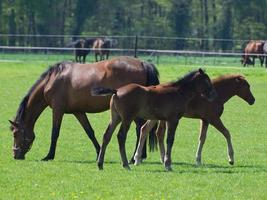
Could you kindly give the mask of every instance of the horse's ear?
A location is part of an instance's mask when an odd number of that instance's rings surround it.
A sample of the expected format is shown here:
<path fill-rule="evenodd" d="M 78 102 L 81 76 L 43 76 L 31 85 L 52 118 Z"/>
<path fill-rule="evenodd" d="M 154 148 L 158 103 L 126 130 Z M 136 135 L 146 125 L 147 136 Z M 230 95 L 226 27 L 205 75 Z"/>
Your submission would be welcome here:
<path fill-rule="evenodd" d="M 9 120 L 8 120 L 13 127 L 18 127 L 19 124 L 16 122 Z"/>
<path fill-rule="evenodd" d="M 244 78 L 243 76 L 238 76 L 237 78 L 236 76 L 236 80 L 235 78 L 236 82 L 240 83 L 239 82 L 245 79 Z"/>
<path fill-rule="evenodd" d="M 204 73 L 203 69 L 199 68 L 199 73 L 203 75 Z"/>

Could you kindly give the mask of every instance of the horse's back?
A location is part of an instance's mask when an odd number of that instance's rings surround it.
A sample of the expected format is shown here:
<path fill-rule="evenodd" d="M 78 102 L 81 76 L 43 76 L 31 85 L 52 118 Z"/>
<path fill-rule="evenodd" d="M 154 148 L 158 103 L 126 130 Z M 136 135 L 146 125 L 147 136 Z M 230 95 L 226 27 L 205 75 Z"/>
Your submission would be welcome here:
<path fill-rule="evenodd" d="M 91 112 L 99 112 L 109 109 L 109 104 L 110 96 L 104 97 L 95 97 L 91 96 L 90 92 L 93 87 L 106 87 L 115 89 L 130 83 L 137 83 L 142 85 L 146 85 L 146 72 L 142 66 L 140 61 L 127 57 L 113 58 L 115 59 L 89 64 L 82 64 L 78 63 L 64 64 L 64 70 L 56 74 L 52 74 L 45 88 L 44 94 L 51 107 L 55 104 L 59 105 L 68 112 L 82 111 Z"/>

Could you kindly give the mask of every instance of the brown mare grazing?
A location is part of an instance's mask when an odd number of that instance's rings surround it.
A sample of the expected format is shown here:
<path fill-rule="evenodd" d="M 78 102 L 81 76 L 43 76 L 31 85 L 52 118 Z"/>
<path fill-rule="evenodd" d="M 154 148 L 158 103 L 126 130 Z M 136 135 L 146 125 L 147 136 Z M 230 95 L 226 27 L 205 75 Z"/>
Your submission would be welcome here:
<path fill-rule="evenodd" d="M 168 125 L 167 152 L 165 156 L 165 167 L 167 170 L 171 170 L 171 151 L 174 139 L 175 131 L 179 121 L 185 110 L 187 104 L 197 93 L 211 99 L 217 94 L 214 89 L 207 74 L 203 72 L 204 71 L 200 69 L 186 75 L 185 77 L 174 82 L 146 87 L 136 84 L 130 84 L 117 89 L 97 88 L 91 93 L 95 95 L 108 95 L 113 94 L 110 104 L 111 112 L 111 120 L 103 137 L 103 141 L 98 159 L 98 165 L 99 169 L 103 169 L 103 165 L 106 148 L 117 125 L 121 122 L 121 126 L 119 130 L 118 137 L 119 146 L 123 167 L 130 170 L 127 160 L 125 149 L 125 143 L 127 135 L 131 122 L 136 118 L 149 119 L 141 128 L 141 132 L 149 132 L 154 126 L 158 120 L 163 120 L 167 121 Z"/>
<path fill-rule="evenodd" d="M 95 60 L 97 63 L 98 59 L 98 54 L 100 57 L 100 61 L 105 59 L 104 55 L 106 55 L 106 59 L 108 59 L 109 55 L 109 50 L 110 52 L 109 48 L 111 48 L 111 43 L 112 41 L 108 39 L 97 38 L 94 42 L 92 47 L 94 52 L 95 52 Z"/>
<path fill-rule="evenodd" d="M 85 63 L 86 57 L 90 51 L 91 50 L 87 49 L 92 47 L 95 40 L 96 39 L 93 38 L 89 39 L 80 39 L 74 42 L 75 52 L 75 60 L 76 62 Z"/>
<path fill-rule="evenodd" d="M 251 64 L 254 66 L 255 62 L 255 58 L 258 57 L 260 61 L 261 66 L 263 65 L 264 61 L 264 56 L 260 54 L 264 54 L 263 49 L 264 41 L 249 41 L 249 42 L 246 46 L 244 50 L 244 55 L 242 55 L 241 63 L 245 66 Z M 257 55 L 249 55 L 251 54 L 259 54 Z M 252 57 L 252 61 L 250 60 L 250 56 Z"/>
<path fill-rule="evenodd" d="M 200 119 L 200 124 L 199 143 L 196 155 L 196 161 L 197 165 L 201 165 L 201 157 L 202 149 L 206 139 L 206 136 L 209 124 L 215 127 L 218 131 L 222 133 L 225 138 L 227 142 L 229 163 L 232 165 L 234 164 L 234 153 L 231 141 L 231 137 L 230 133 L 227 129 L 223 124 L 220 118 L 222 114 L 224 109 L 224 105 L 228 100 L 234 96 L 240 97 L 250 105 L 254 104 L 255 100 L 253 95 L 250 90 L 250 85 L 246 80 L 244 76 L 238 75 L 225 75 L 212 80 L 212 84 L 217 92 L 218 96 L 211 102 L 202 97 L 198 95 L 193 98 L 189 103 L 186 111 L 183 116 L 189 118 L 195 118 Z M 163 143 L 166 126 L 164 121 L 161 121 L 156 132 L 158 138 L 161 157 L 161 161 L 164 161 L 165 148 Z"/>
<path fill-rule="evenodd" d="M 54 159 L 57 141 L 59 134 L 62 118 L 65 113 L 72 114 L 76 117 L 93 143 L 97 153 L 100 151 L 100 147 L 95 137 L 94 132 L 85 113 L 97 113 L 109 109 L 110 96 L 103 96 L 99 97 L 91 96 L 89 91 L 94 87 L 98 86 L 105 87 L 117 88 L 130 83 L 135 83 L 143 85 L 155 85 L 159 83 L 158 76 L 158 72 L 154 65 L 129 57 L 118 57 L 110 60 L 100 62 L 92 64 L 83 64 L 68 62 L 64 62 L 56 64 L 43 73 L 29 91 L 20 104 L 14 121 L 10 121 L 12 130 L 14 137 L 14 143 L 13 150 L 15 159 L 24 159 L 26 154 L 30 149 L 35 137 L 34 128 L 35 122 L 46 107 L 50 106 L 52 110 L 53 122 L 50 150 L 46 157 L 42 160 L 50 160 Z M 138 131 L 141 127 L 140 120 L 136 120 Z"/>

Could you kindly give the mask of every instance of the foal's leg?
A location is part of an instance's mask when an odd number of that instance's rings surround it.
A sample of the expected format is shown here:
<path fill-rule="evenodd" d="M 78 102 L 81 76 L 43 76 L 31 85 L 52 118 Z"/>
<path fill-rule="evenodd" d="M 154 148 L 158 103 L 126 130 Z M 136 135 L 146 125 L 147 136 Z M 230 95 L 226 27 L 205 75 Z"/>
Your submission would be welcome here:
<path fill-rule="evenodd" d="M 202 149 L 206 139 L 206 136 L 208 128 L 209 123 L 208 122 L 204 120 L 200 120 L 200 126 L 199 141 L 198 147 L 196 155 L 196 163 L 197 165 L 201 165 L 201 159 Z"/>
<path fill-rule="evenodd" d="M 231 140 L 231 136 L 230 133 L 223 124 L 221 120 L 221 119 L 218 118 L 218 119 L 212 122 L 211 124 L 219 131 L 223 134 L 226 139 L 227 143 L 228 155 L 229 160 L 229 164 L 233 165 L 234 163 L 234 152 Z"/>
<path fill-rule="evenodd" d="M 166 128 L 166 121 L 160 121 L 160 122 L 156 131 L 156 133 L 158 140 L 160 152 L 160 159 L 161 163 L 164 163 L 165 152 L 164 139 Z"/>
<path fill-rule="evenodd" d="M 157 120 L 149 120 L 142 126 L 141 130 L 141 134 L 139 140 L 138 146 L 134 157 L 135 162 L 135 166 L 136 165 L 140 164 L 142 159 L 141 160 L 141 156 L 146 139 L 149 132 L 150 132 L 157 122 Z"/>
<path fill-rule="evenodd" d="M 171 153 L 174 140 L 175 136 L 175 131 L 178 125 L 179 119 L 172 119 L 172 120 L 167 122 L 168 131 L 167 134 L 168 132 L 167 139 L 167 149 L 164 160 L 165 169 L 168 171 L 170 171 L 172 170 L 171 165 Z"/>
<path fill-rule="evenodd" d="M 103 170 L 103 165 L 105 153 L 107 146 L 109 143 L 113 133 L 115 130 L 117 126 L 120 122 L 120 118 L 117 112 L 113 112 L 113 110 L 111 107 L 111 116 L 112 114 L 111 120 L 103 136 L 103 140 L 99 155 L 97 162 L 99 170 Z"/>
<path fill-rule="evenodd" d="M 136 143 L 134 151 L 132 156 L 130 160 L 129 159 L 129 164 L 133 164 L 135 162 L 134 157 L 136 150 L 137 149 L 140 136 L 140 131 L 142 126 L 144 125 L 145 121 L 145 120 L 138 118 L 137 117 L 134 121 L 136 125 Z M 144 149 L 143 148 L 142 158 L 145 159 L 147 157 L 146 152 L 146 145 Z"/>
<path fill-rule="evenodd" d="M 126 154 L 125 145 L 126 140 L 128 131 L 130 127 L 131 121 L 132 120 L 123 120 L 119 131 L 117 137 L 119 145 L 120 155 L 121 153 L 121 158 L 123 163 L 123 167 L 126 169 L 130 169 L 127 158 Z"/>
<path fill-rule="evenodd" d="M 95 136 L 93 128 L 91 126 L 85 113 L 74 113 L 75 116 L 78 120 L 84 129 L 88 137 L 89 137 L 93 144 L 95 148 L 97 155 L 97 159 L 98 157 L 98 155 L 100 151 L 100 146 Z"/>
<path fill-rule="evenodd" d="M 53 124 L 51 138 L 50 148 L 48 153 L 46 157 L 42 159 L 44 161 L 53 160 L 55 156 L 56 147 L 58 136 L 59 138 L 59 133 L 62 120 L 63 116 L 63 112 L 55 111 L 57 110 L 53 109 Z"/>

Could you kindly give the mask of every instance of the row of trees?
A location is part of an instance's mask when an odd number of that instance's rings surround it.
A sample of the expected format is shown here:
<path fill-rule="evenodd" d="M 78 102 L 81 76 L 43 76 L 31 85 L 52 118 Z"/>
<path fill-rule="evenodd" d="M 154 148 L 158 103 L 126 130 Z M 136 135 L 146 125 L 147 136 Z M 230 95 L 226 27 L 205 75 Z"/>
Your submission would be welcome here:
<path fill-rule="evenodd" d="M 251 39 L 265 39 L 267 31 L 267 13 L 265 10 L 267 6 L 267 0 L 160 0 L 51 0 L 0 0 L 0 33 L 5 34 L 52 35 L 108 35 L 129 36 L 140 35 L 166 37 L 197 38 L 220 38 L 229 39 L 229 41 L 207 40 L 202 39 L 196 40 L 168 40 L 143 38 L 139 43 L 143 47 L 148 48 L 171 49 L 234 50 L 232 49 L 241 48 L 242 41 L 234 43 L 232 39 L 246 40 Z M 74 38 L 62 37 L 9 37 L 1 35 L 0 42 L 5 45 L 52 46 L 65 46 Z M 126 38 L 118 43 L 124 47 L 128 44 L 133 44 Z"/>

